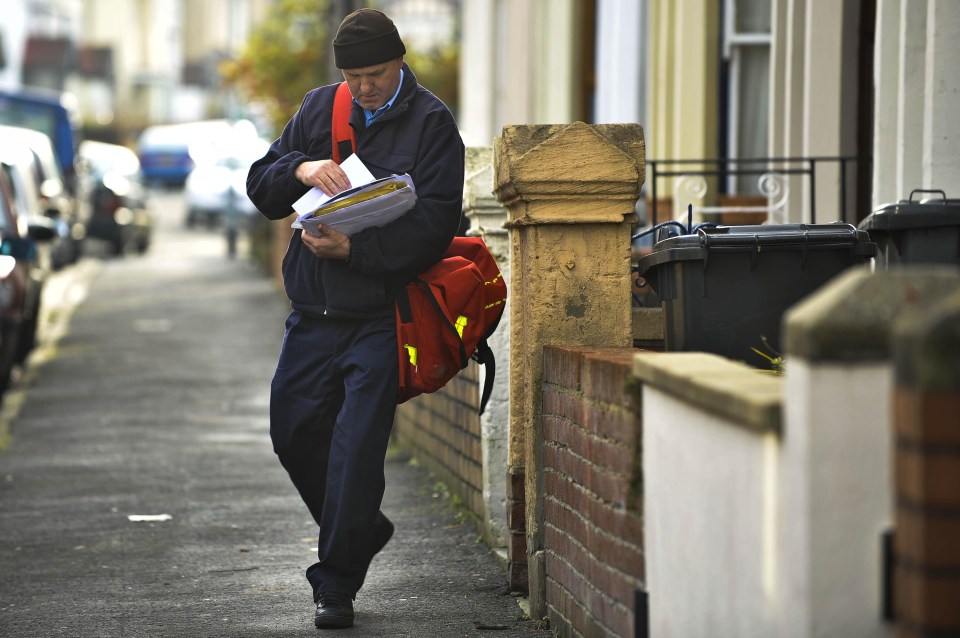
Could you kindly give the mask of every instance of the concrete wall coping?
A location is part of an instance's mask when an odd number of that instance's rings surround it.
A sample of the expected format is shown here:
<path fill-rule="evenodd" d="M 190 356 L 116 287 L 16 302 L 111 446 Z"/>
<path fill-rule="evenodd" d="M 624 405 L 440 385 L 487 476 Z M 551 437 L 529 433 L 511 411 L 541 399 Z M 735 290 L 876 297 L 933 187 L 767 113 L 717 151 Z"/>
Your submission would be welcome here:
<path fill-rule="evenodd" d="M 923 391 L 935 391 L 960 394 L 960 288 L 953 293 L 932 306 L 929 312 L 924 314 L 914 313 L 900 319 L 894 328 L 894 356 L 896 377 L 900 385 Z"/>
<path fill-rule="evenodd" d="M 784 350 L 788 364 L 791 357 L 798 357 L 811 361 L 831 361 L 842 362 L 886 360 L 892 358 L 892 338 L 894 322 L 912 313 L 922 312 L 960 288 L 960 269 L 948 266 L 902 266 L 890 270 L 872 271 L 868 267 L 850 269 L 789 310 L 784 317 Z"/>
<path fill-rule="evenodd" d="M 683 400 L 703 410 L 755 431 L 780 431 L 782 426 L 782 378 L 770 372 L 761 371 L 741 363 L 714 354 L 695 352 L 678 352 L 660 353 L 640 351 L 633 358 L 633 375 L 642 382 Z"/>

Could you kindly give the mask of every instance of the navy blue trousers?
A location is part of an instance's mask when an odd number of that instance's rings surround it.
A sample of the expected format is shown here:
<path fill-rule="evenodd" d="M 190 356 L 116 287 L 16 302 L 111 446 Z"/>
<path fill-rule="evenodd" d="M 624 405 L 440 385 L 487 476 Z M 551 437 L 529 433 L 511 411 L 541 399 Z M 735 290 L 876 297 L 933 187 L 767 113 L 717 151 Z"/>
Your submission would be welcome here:
<path fill-rule="evenodd" d="M 313 587 L 315 600 L 320 592 L 331 591 L 355 595 L 363 583 L 371 557 L 375 525 L 384 525 L 385 518 L 379 510 L 385 489 L 384 462 L 395 413 L 398 384 L 396 326 L 394 317 L 363 320 L 309 317 L 295 311 L 287 319 L 282 351 L 271 387 L 270 431 L 274 449 L 319 527 L 318 561 L 307 569 L 307 578 Z"/>

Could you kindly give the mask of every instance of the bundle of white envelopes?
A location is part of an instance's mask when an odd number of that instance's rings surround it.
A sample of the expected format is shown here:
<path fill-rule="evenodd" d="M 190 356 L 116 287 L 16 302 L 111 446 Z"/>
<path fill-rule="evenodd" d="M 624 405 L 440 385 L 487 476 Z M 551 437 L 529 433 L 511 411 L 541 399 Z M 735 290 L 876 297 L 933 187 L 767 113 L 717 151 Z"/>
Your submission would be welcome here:
<path fill-rule="evenodd" d="M 292 226 L 314 235 L 322 235 L 317 228 L 321 225 L 328 226 L 349 235 L 371 226 L 382 226 L 396 219 L 412 208 L 416 201 L 415 187 L 409 175 L 405 174 L 376 179 L 354 153 L 341 164 L 353 187 L 331 197 L 315 186 L 292 206 L 298 215 Z"/>

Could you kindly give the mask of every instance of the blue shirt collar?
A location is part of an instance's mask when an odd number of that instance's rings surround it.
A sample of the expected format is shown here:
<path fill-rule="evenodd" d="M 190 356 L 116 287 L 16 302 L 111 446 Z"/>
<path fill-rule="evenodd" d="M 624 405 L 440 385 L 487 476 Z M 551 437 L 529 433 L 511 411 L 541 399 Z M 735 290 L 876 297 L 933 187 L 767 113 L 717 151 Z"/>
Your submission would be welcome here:
<path fill-rule="evenodd" d="M 366 127 L 368 127 L 379 118 L 390 108 L 391 108 L 398 96 L 403 83 L 404 75 L 403 69 L 401 67 L 400 80 L 396 92 L 386 104 L 375 111 L 363 109 Z M 354 102 L 358 103 L 354 97 Z"/>

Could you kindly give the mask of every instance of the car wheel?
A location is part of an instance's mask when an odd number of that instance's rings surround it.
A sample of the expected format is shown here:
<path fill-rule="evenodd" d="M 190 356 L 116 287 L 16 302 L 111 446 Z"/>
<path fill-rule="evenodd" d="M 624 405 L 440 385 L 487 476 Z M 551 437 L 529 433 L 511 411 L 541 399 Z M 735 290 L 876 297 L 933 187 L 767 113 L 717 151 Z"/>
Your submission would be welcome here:
<path fill-rule="evenodd" d="M 0 324 L 0 395 L 6 392 L 12 381 L 12 373 L 15 363 L 15 359 L 20 348 L 19 338 L 22 333 L 23 324 L 17 324 L 12 321 L 2 321 Z"/>
<path fill-rule="evenodd" d="M 14 358 L 14 363 L 23 365 L 29 355 L 36 346 L 40 306 L 39 295 L 30 311 L 30 315 L 22 321 L 15 347 Z M 2 371 L 0 371 L 0 377 L 2 377 Z"/>
<path fill-rule="evenodd" d="M 27 358 L 36 345 L 37 326 L 38 322 L 36 318 L 32 318 L 24 321 L 21 330 L 21 337 L 17 345 L 17 350 L 15 358 L 17 364 L 22 364 Z"/>

